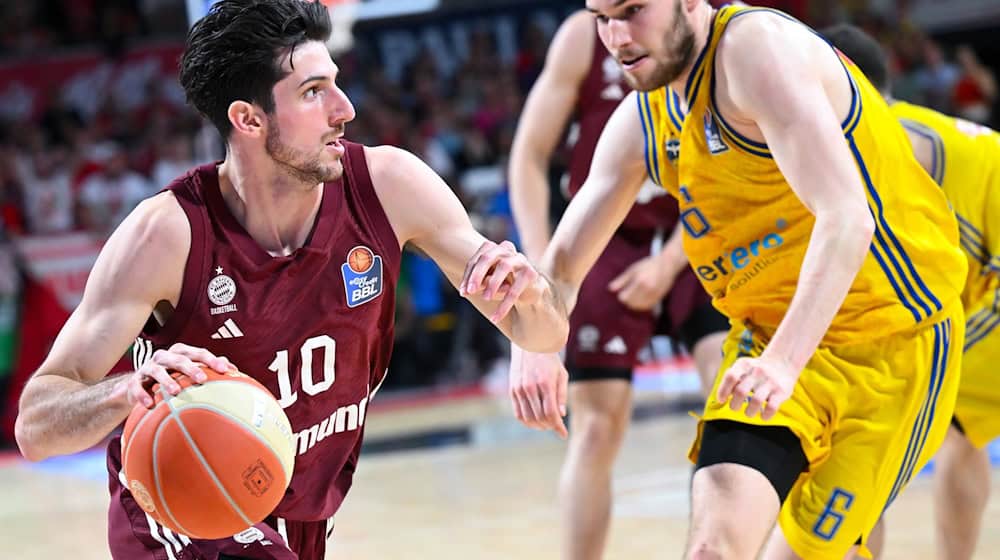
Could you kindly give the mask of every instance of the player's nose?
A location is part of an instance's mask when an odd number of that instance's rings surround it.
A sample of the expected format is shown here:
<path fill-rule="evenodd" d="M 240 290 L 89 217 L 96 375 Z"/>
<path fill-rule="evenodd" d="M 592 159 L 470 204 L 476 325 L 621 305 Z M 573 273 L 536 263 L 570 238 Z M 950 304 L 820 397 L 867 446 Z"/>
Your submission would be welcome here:
<path fill-rule="evenodd" d="M 608 23 L 606 28 L 607 40 L 607 48 L 613 52 L 631 44 L 632 40 L 628 22 L 618 19 L 611 19 Z"/>
<path fill-rule="evenodd" d="M 329 112 L 328 117 L 329 123 L 333 126 L 340 125 L 352 121 L 356 116 L 356 112 L 352 103 L 344 91 L 339 88 L 334 88 L 334 95 L 330 96 L 330 103 L 328 109 Z"/>

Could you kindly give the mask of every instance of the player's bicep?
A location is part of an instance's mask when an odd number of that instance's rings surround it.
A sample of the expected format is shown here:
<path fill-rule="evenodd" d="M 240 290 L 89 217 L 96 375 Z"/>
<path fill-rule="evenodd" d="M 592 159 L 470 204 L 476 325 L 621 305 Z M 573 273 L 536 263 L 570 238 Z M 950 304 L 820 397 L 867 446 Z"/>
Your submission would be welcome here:
<path fill-rule="evenodd" d="M 591 267 L 634 204 L 639 191 L 648 176 L 645 163 L 645 144 L 636 95 L 633 91 L 618 107 L 608 122 L 598 142 L 587 179 L 569 205 L 558 226 L 544 260 L 546 266 L 560 281 L 579 282 Z"/>
<path fill-rule="evenodd" d="M 102 378 L 121 357 L 141 330 L 156 304 L 162 300 L 177 302 L 190 242 L 190 233 L 181 209 L 173 199 L 164 200 L 161 195 L 140 205 L 111 236 L 103 248 L 89 276 L 82 300 L 63 327 L 45 361 L 39 369 L 38 375 L 56 374 L 84 381 L 94 381 Z"/>
<path fill-rule="evenodd" d="M 374 185 L 381 203 L 401 245 L 412 244 L 433 259 L 453 284 L 457 286 L 464 272 L 465 265 L 485 239 L 474 228 L 466 210 L 450 187 L 425 163 L 409 152 L 390 146 L 365 148 Z"/>

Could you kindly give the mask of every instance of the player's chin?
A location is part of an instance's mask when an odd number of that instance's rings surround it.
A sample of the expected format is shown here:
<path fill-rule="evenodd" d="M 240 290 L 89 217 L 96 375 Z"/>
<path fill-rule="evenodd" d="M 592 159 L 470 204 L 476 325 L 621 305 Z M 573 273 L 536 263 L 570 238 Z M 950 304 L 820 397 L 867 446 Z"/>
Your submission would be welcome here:
<path fill-rule="evenodd" d="M 318 173 L 324 182 L 328 182 L 337 180 L 341 178 L 344 172 L 344 168 L 342 158 L 338 156 L 331 158 L 321 158 L 317 169 Z"/>
<path fill-rule="evenodd" d="M 625 72 L 624 76 L 629 86 L 634 90 L 641 92 L 647 92 L 659 89 L 663 85 L 657 85 L 651 76 L 636 72 Z"/>

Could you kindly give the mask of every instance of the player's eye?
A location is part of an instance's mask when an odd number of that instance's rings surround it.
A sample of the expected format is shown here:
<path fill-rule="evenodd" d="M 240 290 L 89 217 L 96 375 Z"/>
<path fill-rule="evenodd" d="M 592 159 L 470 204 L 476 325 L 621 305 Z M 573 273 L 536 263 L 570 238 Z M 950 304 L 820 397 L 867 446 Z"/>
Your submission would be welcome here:
<path fill-rule="evenodd" d="M 625 8 L 624 13 L 626 19 L 630 18 L 638 13 L 642 10 L 644 6 L 640 4 L 636 5 L 631 5 Z"/>
<path fill-rule="evenodd" d="M 318 87 L 314 86 L 307 89 L 304 93 L 304 97 L 308 99 L 312 98 L 318 95 L 320 91 Z"/>

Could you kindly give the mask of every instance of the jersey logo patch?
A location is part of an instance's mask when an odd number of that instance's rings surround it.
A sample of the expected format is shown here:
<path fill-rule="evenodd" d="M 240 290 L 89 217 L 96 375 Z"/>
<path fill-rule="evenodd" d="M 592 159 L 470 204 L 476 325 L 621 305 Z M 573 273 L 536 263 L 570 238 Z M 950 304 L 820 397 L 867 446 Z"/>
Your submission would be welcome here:
<path fill-rule="evenodd" d="M 664 148 L 667 158 L 670 163 L 674 164 L 678 161 L 680 154 L 680 141 L 676 138 L 665 139 Z"/>
<path fill-rule="evenodd" d="M 237 310 L 236 304 L 229 303 L 234 299 L 237 291 L 235 282 L 233 278 L 223 273 L 223 267 L 217 266 L 214 270 L 217 275 L 210 280 L 208 285 L 207 294 L 210 302 L 216 306 L 210 309 L 211 315 L 215 315 L 233 312 Z"/>
<path fill-rule="evenodd" d="M 710 110 L 706 110 L 704 121 L 705 135 L 708 149 L 712 155 L 717 155 L 728 151 L 730 149 L 723 139 L 718 125 L 713 114 Z"/>
<path fill-rule="evenodd" d="M 349 251 L 346 262 L 341 266 L 348 306 L 352 308 L 376 299 L 382 292 L 382 260 L 380 256 L 374 254 L 372 250 L 364 246 L 357 246 Z"/>

